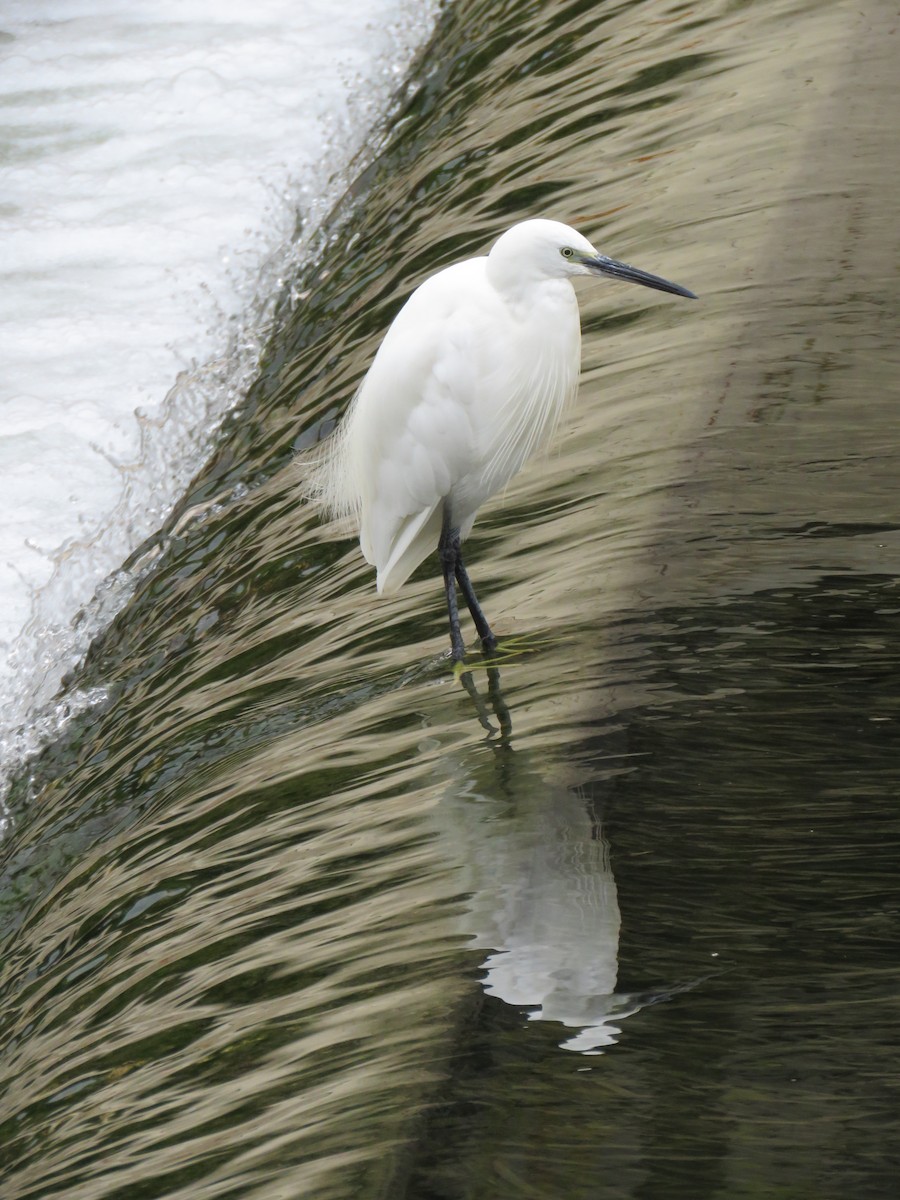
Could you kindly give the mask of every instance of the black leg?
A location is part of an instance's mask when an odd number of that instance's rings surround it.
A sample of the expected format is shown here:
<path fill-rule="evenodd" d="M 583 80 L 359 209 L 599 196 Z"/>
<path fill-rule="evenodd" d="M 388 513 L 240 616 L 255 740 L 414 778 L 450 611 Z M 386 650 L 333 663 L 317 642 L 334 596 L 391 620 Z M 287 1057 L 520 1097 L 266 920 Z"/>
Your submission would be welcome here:
<path fill-rule="evenodd" d="M 456 591 L 456 574 L 459 551 L 459 540 L 458 531 L 450 528 L 448 515 L 445 508 L 443 525 L 438 548 L 443 574 L 449 620 L 452 655 L 453 660 L 459 662 L 464 659 L 464 646 L 460 629 Z"/>
<path fill-rule="evenodd" d="M 462 661 L 465 652 L 460 630 L 456 592 L 456 582 L 461 589 L 485 651 L 491 654 L 496 648 L 496 640 L 479 603 L 462 558 L 460 546 L 459 529 L 451 526 L 449 507 L 445 505 L 441 535 L 438 548 L 442 566 L 450 625 L 453 660 Z"/>
<path fill-rule="evenodd" d="M 496 648 L 496 639 L 481 608 L 462 559 L 457 537 L 457 551 L 455 569 L 455 575 L 463 594 L 485 651 L 491 654 Z"/>

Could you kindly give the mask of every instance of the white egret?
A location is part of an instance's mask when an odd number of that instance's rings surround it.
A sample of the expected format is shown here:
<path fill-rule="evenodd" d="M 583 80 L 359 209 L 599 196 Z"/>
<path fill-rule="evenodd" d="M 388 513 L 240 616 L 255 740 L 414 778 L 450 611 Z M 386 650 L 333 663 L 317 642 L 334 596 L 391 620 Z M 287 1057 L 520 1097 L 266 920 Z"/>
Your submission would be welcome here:
<path fill-rule="evenodd" d="M 607 276 L 694 299 L 692 291 L 600 254 L 584 236 L 560 222 L 535 218 L 513 226 L 499 237 L 487 256 L 476 257 L 441 270 L 414 291 L 391 324 L 341 426 L 325 446 L 311 471 L 307 489 L 333 518 L 351 518 L 358 527 L 362 554 L 377 570 L 377 592 L 393 595 L 429 553 L 438 550 L 444 579 L 453 659 L 464 658 L 455 587 L 459 584 L 485 651 L 492 652 L 497 643 L 476 597 L 460 552 L 481 505 L 503 487 L 533 453 L 546 443 L 577 387 L 580 370 L 580 318 L 571 278 L 580 275 Z"/>

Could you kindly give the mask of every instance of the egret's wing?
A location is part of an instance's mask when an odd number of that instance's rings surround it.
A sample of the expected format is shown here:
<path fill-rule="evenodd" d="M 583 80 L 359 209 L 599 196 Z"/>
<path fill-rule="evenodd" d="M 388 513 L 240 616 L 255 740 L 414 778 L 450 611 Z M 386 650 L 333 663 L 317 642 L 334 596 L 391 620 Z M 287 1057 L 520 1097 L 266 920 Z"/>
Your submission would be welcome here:
<path fill-rule="evenodd" d="M 377 592 L 383 595 L 392 595 L 401 587 L 411 573 L 428 555 L 436 550 L 442 527 L 442 512 L 438 504 L 427 510 L 423 510 L 401 522 L 396 532 L 387 561 L 377 569 Z"/>
<path fill-rule="evenodd" d="M 442 522 L 442 501 L 471 466 L 476 453 L 473 436 L 473 414 L 477 400 L 479 312 L 471 304 L 471 284 L 482 277 L 476 259 L 436 275 L 414 293 L 388 332 L 360 390 L 348 429 L 348 466 L 358 483 L 360 495 L 360 544 L 366 559 L 378 568 L 378 591 L 387 595 L 397 590 L 420 562 L 436 549 Z"/>

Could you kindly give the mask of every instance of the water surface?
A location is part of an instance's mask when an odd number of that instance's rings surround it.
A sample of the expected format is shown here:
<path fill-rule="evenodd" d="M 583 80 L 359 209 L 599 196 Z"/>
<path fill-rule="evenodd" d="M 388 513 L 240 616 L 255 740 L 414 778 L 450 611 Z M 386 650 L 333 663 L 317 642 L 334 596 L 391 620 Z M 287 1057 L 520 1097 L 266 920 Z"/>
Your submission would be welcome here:
<path fill-rule="evenodd" d="M 74 682 L 111 696 L 18 781 L 3 873 L 3 1168 L 9 1197 L 722 1197 L 889 1197 L 896 1177 L 897 660 L 896 367 L 896 149 L 885 119 L 896 88 L 886 6 L 772 3 L 458 4 L 448 9 L 388 148 L 334 213 L 332 247 L 295 289 L 259 380 L 165 531 L 142 548 L 131 567 L 155 563 Z M 698 305 L 627 288 L 584 285 L 585 373 L 578 409 L 553 454 L 526 470 L 475 526 L 469 562 L 503 646 L 498 678 L 473 655 L 472 696 L 451 676 L 438 583 L 425 567 L 395 600 L 380 603 L 353 542 L 330 538 L 298 500 L 294 456 L 341 412 L 393 313 L 416 280 L 536 211 L 575 221 L 607 251 L 695 288 Z"/>

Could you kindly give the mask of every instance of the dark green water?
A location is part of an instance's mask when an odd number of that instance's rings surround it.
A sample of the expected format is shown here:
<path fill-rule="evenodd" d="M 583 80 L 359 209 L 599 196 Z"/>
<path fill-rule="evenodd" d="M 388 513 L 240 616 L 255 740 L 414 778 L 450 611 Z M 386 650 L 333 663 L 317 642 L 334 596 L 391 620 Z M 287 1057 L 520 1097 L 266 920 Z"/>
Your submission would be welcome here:
<path fill-rule="evenodd" d="M 0 1172 L 3 1200 L 246 1197 L 570 1198 L 893 1197 L 898 1173 L 898 589 L 897 270 L 894 12 L 888 3 L 457 3 L 448 10 L 386 149 L 333 218 L 334 239 L 298 288 L 260 380 L 166 530 L 135 558 L 141 582 L 72 685 L 105 687 L 110 700 L 76 722 L 17 783 L 0 876 Z M 450 674 L 439 586 L 427 569 L 393 601 L 377 603 L 370 572 L 349 540 L 331 540 L 299 502 L 294 457 L 344 407 L 401 299 L 430 270 L 483 246 L 512 220 L 541 213 L 578 223 L 606 251 L 694 287 L 702 301 L 681 305 L 636 289 L 584 286 L 585 372 L 578 410 L 550 457 L 530 466 L 475 527 L 469 562 L 504 649 L 499 678 L 474 665 L 475 699 Z"/>

